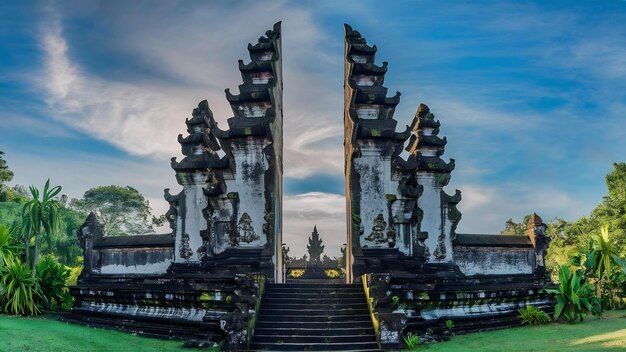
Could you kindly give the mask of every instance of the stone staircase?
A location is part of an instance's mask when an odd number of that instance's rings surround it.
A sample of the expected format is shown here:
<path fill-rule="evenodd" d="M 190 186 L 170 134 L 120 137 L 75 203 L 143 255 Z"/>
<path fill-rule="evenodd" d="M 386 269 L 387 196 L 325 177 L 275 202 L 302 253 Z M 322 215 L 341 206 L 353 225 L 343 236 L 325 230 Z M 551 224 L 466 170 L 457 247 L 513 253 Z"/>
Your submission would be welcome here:
<path fill-rule="evenodd" d="M 375 335 L 364 292 L 360 286 L 340 284 L 314 283 L 292 283 L 290 284 L 268 284 L 265 289 L 250 348 L 254 351 L 380 351 Z"/>

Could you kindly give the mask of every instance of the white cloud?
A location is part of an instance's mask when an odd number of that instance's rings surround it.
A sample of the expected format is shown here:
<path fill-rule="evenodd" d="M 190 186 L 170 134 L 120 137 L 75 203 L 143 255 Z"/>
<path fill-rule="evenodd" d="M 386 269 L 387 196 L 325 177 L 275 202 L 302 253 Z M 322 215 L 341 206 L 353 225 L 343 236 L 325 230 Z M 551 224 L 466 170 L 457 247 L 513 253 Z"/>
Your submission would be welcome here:
<path fill-rule="evenodd" d="M 463 199 L 457 207 L 463 215 L 457 230 L 458 233 L 481 233 L 496 234 L 503 229 L 507 219 L 512 218 L 516 221 L 521 221 L 525 215 L 535 212 L 547 222 L 556 217 L 560 217 L 571 221 L 587 214 L 597 203 L 597 199 L 589 199 L 585 196 L 573 197 L 566 191 L 555 186 L 539 185 L 512 182 L 504 185 L 463 184 L 456 187 L 462 190 Z"/>
<path fill-rule="evenodd" d="M 314 226 L 316 224 L 325 248 L 325 254 L 331 257 L 341 255 L 340 250 L 342 244 L 346 243 L 345 208 L 345 198 L 340 195 L 317 192 L 313 192 L 292 196 L 285 196 L 283 209 L 283 240 L 290 248 L 290 256 L 300 257 L 306 253 L 306 245 Z"/>

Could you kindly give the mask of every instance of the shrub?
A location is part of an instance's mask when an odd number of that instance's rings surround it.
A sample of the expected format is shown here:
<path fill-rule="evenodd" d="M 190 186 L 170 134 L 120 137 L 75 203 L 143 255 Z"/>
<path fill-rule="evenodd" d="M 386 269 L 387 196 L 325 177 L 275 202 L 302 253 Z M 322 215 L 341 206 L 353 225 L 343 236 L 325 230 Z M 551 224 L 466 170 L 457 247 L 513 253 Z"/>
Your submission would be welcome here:
<path fill-rule="evenodd" d="M 546 292 L 554 295 L 557 301 L 554 313 L 554 320 L 558 319 L 562 314 L 571 324 L 578 320 L 582 321 L 586 313 L 591 313 L 597 315 L 602 312 L 599 298 L 595 297 L 593 288 L 583 277 L 583 270 L 579 269 L 573 272 L 566 266 L 561 266 L 559 270 L 559 277 L 560 281 L 558 289 L 545 289 Z"/>
<path fill-rule="evenodd" d="M 12 240 L 11 236 L 11 232 L 8 227 L 4 225 L 0 225 L 0 266 L 4 265 L 4 258 L 11 257 L 17 253 L 19 249 L 19 246 L 15 245 Z"/>
<path fill-rule="evenodd" d="M 66 280 L 66 286 L 75 286 L 77 283 L 78 277 L 81 273 L 83 269 L 82 265 L 78 266 L 75 266 L 65 267 L 71 272 Z"/>
<path fill-rule="evenodd" d="M 59 263 L 51 256 L 44 256 L 37 266 L 37 280 L 42 292 L 40 304 L 48 310 L 53 304 L 60 306 L 69 299 L 69 294 L 67 290 L 66 281 L 70 275 L 70 270 L 67 269 Z"/>
<path fill-rule="evenodd" d="M 407 350 L 411 351 L 412 350 L 416 350 L 421 343 L 419 336 L 412 333 L 409 333 L 403 337 L 404 342 L 407 348 Z"/>
<path fill-rule="evenodd" d="M 40 313 L 35 301 L 43 296 L 41 294 L 41 289 L 36 281 L 32 279 L 30 270 L 27 264 L 23 263 L 18 258 L 8 257 L 5 260 L 5 266 L 2 270 L 2 278 L 0 281 L 0 302 L 2 302 L 4 309 L 7 313 L 19 315 L 35 315 Z"/>
<path fill-rule="evenodd" d="M 520 314 L 519 318 L 522 325 L 536 325 L 545 324 L 551 321 L 550 316 L 544 311 L 536 307 L 527 305 L 526 307 L 518 310 L 519 314 Z"/>

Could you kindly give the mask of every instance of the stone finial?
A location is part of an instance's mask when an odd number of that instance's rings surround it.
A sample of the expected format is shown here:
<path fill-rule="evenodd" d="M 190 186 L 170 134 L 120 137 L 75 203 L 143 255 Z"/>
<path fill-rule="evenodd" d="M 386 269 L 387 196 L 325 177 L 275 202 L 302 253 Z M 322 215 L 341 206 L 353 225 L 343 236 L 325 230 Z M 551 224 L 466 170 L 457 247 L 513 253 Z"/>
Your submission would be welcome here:
<path fill-rule="evenodd" d="M 545 236 L 547 227 L 543 222 L 540 216 L 535 213 L 533 213 L 528 222 L 527 227 L 525 231 L 525 235 L 528 236 L 532 244 L 536 247 L 536 236 L 538 235 Z"/>
<path fill-rule="evenodd" d="M 84 248 L 84 239 L 92 239 L 96 238 L 103 237 L 104 233 L 104 226 L 98 217 L 96 213 L 91 212 L 87 217 L 84 223 L 80 227 L 76 233 Z"/>
<path fill-rule="evenodd" d="M 535 273 L 541 276 L 545 276 L 546 272 L 545 265 L 545 259 L 550 241 L 552 240 L 546 236 L 547 226 L 537 214 L 534 212 L 529 221 L 525 233 L 533 245 L 536 259 L 535 265 Z"/>
<path fill-rule="evenodd" d="M 429 112 L 430 114 L 430 110 L 429 108 L 426 104 L 420 103 L 420 104 L 417 111 L 416 116 L 421 117 L 425 117 Z"/>

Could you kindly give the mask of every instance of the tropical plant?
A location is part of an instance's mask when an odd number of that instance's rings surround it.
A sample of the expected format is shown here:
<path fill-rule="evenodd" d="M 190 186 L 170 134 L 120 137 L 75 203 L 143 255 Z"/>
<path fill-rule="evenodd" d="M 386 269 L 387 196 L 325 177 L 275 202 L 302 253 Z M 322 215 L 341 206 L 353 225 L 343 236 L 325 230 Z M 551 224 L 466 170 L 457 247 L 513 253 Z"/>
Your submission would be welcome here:
<path fill-rule="evenodd" d="M 413 333 L 407 333 L 403 338 L 404 342 L 406 346 L 406 350 L 412 351 L 413 350 L 417 350 L 419 345 L 421 345 L 421 342 L 419 336 Z"/>
<path fill-rule="evenodd" d="M 15 245 L 12 240 L 11 236 L 11 232 L 8 227 L 4 225 L 0 225 L 0 266 L 4 265 L 4 258 L 11 257 L 19 251 L 19 246 Z"/>
<path fill-rule="evenodd" d="M 614 242 L 610 239 L 608 225 L 603 225 L 599 234 L 593 235 L 590 247 L 591 251 L 586 256 L 585 267 L 592 271 L 597 280 L 596 289 L 596 294 L 598 298 L 602 299 L 602 289 L 605 284 L 609 282 L 614 273 L 622 268 L 626 273 L 626 266 L 623 260 L 619 256 L 618 249 Z"/>
<path fill-rule="evenodd" d="M 29 249 L 31 240 L 34 236 L 35 242 L 32 263 L 32 272 L 31 276 L 34 281 L 36 274 L 36 269 L 39 259 L 40 238 L 44 235 L 48 244 L 52 242 L 51 237 L 58 232 L 60 224 L 59 217 L 59 203 L 53 198 L 61 192 L 61 186 L 56 186 L 50 189 L 50 180 L 48 179 L 45 184 L 41 199 L 38 198 L 40 194 L 38 189 L 32 186 L 30 188 L 32 199 L 25 203 L 22 210 L 22 232 L 24 236 L 26 252 L 25 254 L 26 262 L 30 262 Z"/>
<path fill-rule="evenodd" d="M 545 324 L 551 321 L 550 316 L 544 311 L 540 309 L 533 306 L 527 305 L 526 307 L 518 310 L 519 314 L 519 318 L 522 325 L 536 325 Z"/>
<path fill-rule="evenodd" d="M 601 309 L 600 300 L 594 295 L 593 288 L 583 277 L 583 270 L 579 269 L 573 272 L 566 266 L 561 266 L 559 270 L 559 278 L 560 282 L 557 289 L 545 289 L 546 292 L 555 296 L 557 302 L 554 313 L 554 320 L 558 319 L 562 314 L 571 324 L 578 320 L 583 321 L 584 315 L 590 313 L 597 315 L 601 314 Z"/>
<path fill-rule="evenodd" d="M 42 291 L 41 301 L 41 305 L 47 309 L 48 309 L 54 304 L 60 306 L 69 299 L 69 294 L 67 289 L 66 282 L 70 275 L 70 270 L 66 268 L 55 260 L 52 256 L 44 256 L 37 266 L 37 277 L 39 285 Z"/>
<path fill-rule="evenodd" d="M 13 257 L 5 257 L 5 265 L 2 269 L 0 284 L 0 301 L 7 313 L 19 315 L 35 315 L 41 313 L 37 306 L 36 301 L 42 297 L 40 288 L 36 280 L 32 279 L 30 270 L 28 265 Z"/>

